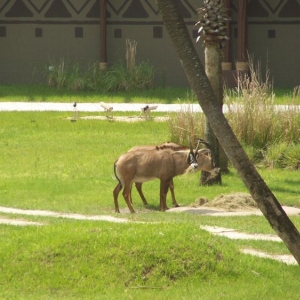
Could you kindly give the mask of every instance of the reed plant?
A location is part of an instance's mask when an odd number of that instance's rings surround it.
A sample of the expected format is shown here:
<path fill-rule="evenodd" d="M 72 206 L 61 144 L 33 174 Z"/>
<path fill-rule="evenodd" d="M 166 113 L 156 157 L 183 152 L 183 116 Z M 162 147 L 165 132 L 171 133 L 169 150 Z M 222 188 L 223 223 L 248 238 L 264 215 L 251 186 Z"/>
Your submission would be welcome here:
<path fill-rule="evenodd" d="M 191 104 L 187 106 L 182 106 L 178 112 L 170 115 L 168 123 L 169 127 L 170 135 L 171 140 L 176 143 L 184 145 L 188 145 L 190 141 L 194 144 L 197 137 L 204 138 L 205 118 L 202 113 L 194 113 Z"/>
<path fill-rule="evenodd" d="M 128 69 L 126 67 L 122 62 L 118 62 L 113 65 L 106 71 L 101 71 L 98 62 L 95 62 L 89 66 L 85 72 L 78 63 L 72 64 L 67 64 L 63 58 L 56 65 L 53 61 L 51 64 L 51 69 L 47 71 L 47 84 L 50 86 L 58 89 L 65 88 L 70 91 L 96 91 L 98 90 L 112 92 L 121 91 L 138 90 L 151 88 L 153 84 L 154 74 L 154 67 L 148 62 L 142 62 L 136 65 L 134 68 Z"/>
<path fill-rule="evenodd" d="M 300 168 L 300 145 L 298 144 L 291 143 L 289 144 L 285 142 L 280 143 L 269 146 L 265 152 L 264 153 L 264 158 L 262 161 L 266 167 L 273 168 L 280 168 L 295 169 L 299 170 Z"/>
<path fill-rule="evenodd" d="M 84 75 L 84 80 L 86 84 L 86 88 L 84 88 L 88 91 L 96 91 L 103 90 L 105 86 L 105 82 L 106 78 L 103 71 L 100 68 L 100 64 L 97 62 L 95 62 L 88 66 L 87 72 Z"/>
<path fill-rule="evenodd" d="M 67 72 L 66 70 L 65 63 L 64 59 L 60 59 L 57 64 L 53 58 L 51 61 L 50 59 L 50 66 L 48 70 L 47 71 L 47 82 L 49 86 L 58 88 L 59 89 L 63 87 L 65 87 L 66 81 Z"/>

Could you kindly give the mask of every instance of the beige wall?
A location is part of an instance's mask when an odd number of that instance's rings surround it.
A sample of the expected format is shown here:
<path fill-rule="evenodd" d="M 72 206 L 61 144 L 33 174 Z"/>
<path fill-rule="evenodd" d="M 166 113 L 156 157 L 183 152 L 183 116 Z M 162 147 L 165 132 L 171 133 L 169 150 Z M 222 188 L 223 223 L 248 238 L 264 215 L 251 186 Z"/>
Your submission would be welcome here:
<path fill-rule="evenodd" d="M 126 50 L 126 39 L 135 40 L 137 43 L 137 53 L 136 57 L 137 61 L 149 61 L 156 67 L 156 84 L 163 85 L 163 84 L 177 86 L 187 86 L 188 84 L 181 65 L 175 51 L 170 42 L 169 37 L 165 29 L 163 28 L 163 39 L 153 39 L 153 26 L 138 26 L 126 25 L 122 27 L 123 37 L 122 39 L 118 39 L 108 38 L 108 54 L 107 56 L 109 64 L 119 60 L 125 60 Z M 108 36 L 113 36 L 114 29 L 120 27 L 113 25 L 109 25 L 107 32 Z M 201 42 L 196 47 L 200 56 L 203 57 L 203 52 Z M 192 35 L 193 27 L 189 26 L 190 31 Z"/>
<path fill-rule="evenodd" d="M 21 1 L 11 0 L 0 3 L 0 83 L 16 83 L 45 82 L 44 70 L 50 63 L 50 59 L 58 59 L 63 58 L 67 61 L 78 62 L 84 67 L 100 59 L 100 19 L 99 0 L 25 0 Z M 124 0 L 107 0 L 107 57 L 109 66 L 120 60 L 125 61 L 125 51 L 126 39 L 137 40 L 137 61 L 149 61 L 157 68 L 156 84 L 164 84 L 172 86 L 187 86 L 187 82 L 181 66 L 171 44 L 166 29 L 162 30 L 162 38 L 153 37 L 153 26 L 163 26 L 161 18 L 158 12 L 155 0 L 139 0 L 134 1 Z M 277 87 L 292 87 L 300 84 L 299 36 L 300 28 L 300 5 L 297 1 L 283 0 L 276 1 L 250 0 L 249 5 L 248 28 L 248 50 L 255 60 L 261 60 L 263 67 L 267 62 Z M 191 35 L 195 29 L 194 25 L 197 20 L 196 9 L 201 5 L 202 1 L 196 0 L 182 0 L 180 8 L 183 13 Z M 237 26 L 237 6 L 238 0 L 232 0 L 232 33 Z M 236 62 L 237 44 L 237 38 L 233 35 L 231 40 L 232 50 L 232 62 Z M 83 38 L 75 38 L 75 27 L 83 27 Z M 200 42 L 195 46 L 203 62 L 203 49 Z M 41 28 L 43 32 L 43 37 L 35 37 L 35 28 Z M 276 31 L 276 38 L 268 38 L 269 29 Z M 122 38 L 115 37 L 115 29 L 122 29 Z M 2 30 L 6 30 L 6 35 L 1 37 Z M 46 17 L 51 12 L 51 16 Z"/>
<path fill-rule="evenodd" d="M 300 57 L 298 49 L 300 49 L 300 25 L 249 25 L 248 43 L 251 44 L 251 53 L 256 61 L 261 61 L 264 74 L 266 67 L 270 70 L 270 74 L 275 86 L 290 86 L 292 87 L 300 85 Z M 276 38 L 268 38 L 267 33 L 269 29 L 276 30 Z"/>

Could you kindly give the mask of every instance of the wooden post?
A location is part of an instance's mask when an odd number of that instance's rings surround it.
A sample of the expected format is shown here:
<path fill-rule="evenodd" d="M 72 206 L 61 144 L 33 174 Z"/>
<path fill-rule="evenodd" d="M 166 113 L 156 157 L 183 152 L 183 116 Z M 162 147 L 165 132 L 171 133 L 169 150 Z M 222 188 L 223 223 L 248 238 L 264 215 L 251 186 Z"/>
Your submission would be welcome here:
<path fill-rule="evenodd" d="M 105 71 L 106 71 L 107 67 L 107 63 L 106 42 L 106 0 L 100 0 L 100 70 Z"/>
<path fill-rule="evenodd" d="M 238 60 L 236 67 L 237 70 L 240 71 L 239 70 L 243 71 L 247 70 L 245 62 L 247 62 L 247 4 L 248 0 L 239 0 L 238 3 L 238 58 L 237 56 Z"/>
<path fill-rule="evenodd" d="M 232 68 L 232 59 L 231 54 L 232 56 L 231 49 L 231 20 L 230 20 L 226 22 L 226 33 L 227 37 L 230 37 L 230 39 L 226 41 L 224 49 L 224 56 L 222 66 L 223 70 L 231 70 Z M 231 18 L 231 7 L 230 0 L 223 0 L 223 6 L 227 11 L 228 18 Z"/>

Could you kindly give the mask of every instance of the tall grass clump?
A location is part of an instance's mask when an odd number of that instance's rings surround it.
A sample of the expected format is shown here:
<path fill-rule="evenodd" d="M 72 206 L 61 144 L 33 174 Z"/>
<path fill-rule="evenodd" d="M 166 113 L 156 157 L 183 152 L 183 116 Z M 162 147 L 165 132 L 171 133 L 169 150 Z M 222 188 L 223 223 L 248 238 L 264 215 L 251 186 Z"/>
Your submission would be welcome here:
<path fill-rule="evenodd" d="M 106 84 L 105 81 L 106 81 L 105 74 L 100 68 L 100 64 L 99 62 L 95 62 L 90 65 L 89 65 L 87 70 L 84 75 L 84 79 L 86 86 L 86 90 L 91 91 L 103 90 Z"/>
<path fill-rule="evenodd" d="M 110 92 L 117 91 L 122 91 L 139 90 L 151 88 L 153 84 L 154 73 L 154 69 L 150 63 L 144 62 L 137 65 L 132 69 L 127 69 L 125 65 L 121 62 L 117 62 L 117 63 L 107 70 L 105 74 L 103 74 L 104 78 L 104 84 L 103 89 Z"/>
<path fill-rule="evenodd" d="M 201 113 L 194 113 L 191 105 L 186 106 L 181 106 L 180 110 L 177 113 L 170 115 L 168 123 L 169 127 L 170 135 L 172 141 L 184 145 L 188 145 L 189 141 L 188 140 L 189 138 L 192 143 L 194 143 L 197 137 L 204 138 L 205 122 L 205 116 Z"/>
<path fill-rule="evenodd" d="M 282 106 L 276 106 L 274 103 L 275 97 L 269 71 L 266 72 L 265 80 L 262 79 L 261 72 L 261 68 L 259 63 L 255 67 L 253 61 L 249 58 L 250 76 L 240 76 L 237 89 L 233 92 L 238 97 L 231 97 L 225 93 L 224 101 L 228 106 L 227 118 L 235 133 L 238 139 L 246 145 L 252 146 L 258 149 L 265 149 L 270 145 L 281 142 L 292 143 L 298 142 L 300 120 L 299 113 L 299 107 L 294 105 Z M 231 102 L 233 98 L 235 102 Z"/>
<path fill-rule="evenodd" d="M 262 78 L 259 63 L 256 68 L 255 68 L 251 60 L 249 62 L 250 72 L 250 76 L 239 75 L 237 89 L 232 93 L 236 93 L 235 102 L 230 101 L 231 98 L 225 93 L 224 101 L 228 106 L 228 112 L 227 117 L 236 135 L 240 141 L 247 145 L 252 145 L 256 148 L 265 148 L 270 141 L 279 140 L 280 136 L 278 131 L 273 125 L 277 118 L 276 109 L 274 105 L 274 94 L 272 91 L 272 84 L 270 81 L 269 73 L 267 71 L 265 82 Z"/>
<path fill-rule="evenodd" d="M 57 63 L 55 60 L 50 60 L 50 66 L 48 70 L 47 71 L 47 84 L 52 87 L 55 87 L 59 89 L 63 87 L 65 87 L 67 78 L 67 72 L 64 59 L 60 59 Z"/>
<path fill-rule="evenodd" d="M 121 62 L 117 62 L 106 71 L 100 71 L 100 64 L 96 62 L 89 66 L 85 72 L 78 63 L 74 64 L 67 64 L 63 58 L 57 64 L 52 62 L 50 70 L 47 70 L 47 84 L 52 87 L 59 89 L 66 88 L 71 91 L 97 91 L 97 90 L 113 92 L 120 91 L 138 90 L 151 88 L 153 84 L 154 74 L 154 68 L 149 62 L 143 62 L 137 65 L 132 69 L 127 69 L 125 65 Z"/>
<path fill-rule="evenodd" d="M 267 71 L 264 80 L 261 74 L 261 67 L 259 62 L 255 67 L 253 61 L 249 59 L 250 74 L 246 76 L 241 74 L 238 79 L 238 87 L 234 90 L 224 91 L 224 103 L 228 108 L 226 117 L 234 132 L 241 144 L 247 149 L 246 151 L 255 164 L 261 162 L 267 167 L 272 168 L 299 168 L 300 156 L 300 145 L 299 141 L 300 125 L 300 109 L 298 105 L 294 105 L 299 93 L 299 87 L 295 88 L 289 105 L 275 105 L 275 95 L 269 71 Z M 170 117 L 169 125 L 170 133 L 172 140 L 179 143 L 183 143 L 186 139 L 188 135 L 201 137 L 205 137 L 204 129 L 205 127 L 205 120 L 204 115 L 194 114 L 191 109 L 183 109 L 176 114 Z"/>
<path fill-rule="evenodd" d="M 251 147 L 255 150 L 256 154 L 261 154 L 261 158 L 266 166 L 271 168 L 278 167 L 296 167 L 300 157 L 295 157 L 296 150 L 290 159 L 286 156 L 287 150 L 297 146 L 299 142 L 300 111 L 298 105 L 294 105 L 294 100 L 297 96 L 298 89 L 295 89 L 289 105 L 275 105 L 275 97 L 269 71 L 266 72 L 265 80 L 262 80 L 260 64 L 254 66 L 253 61 L 249 58 L 250 75 L 238 78 L 238 87 L 234 92 L 236 97 L 231 97 L 225 93 L 225 102 L 228 106 L 227 118 L 237 137 L 247 147 Z M 235 98 L 235 102 L 231 101 Z"/>
<path fill-rule="evenodd" d="M 300 168 L 300 144 L 295 144 L 293 143 L 289 144 L 285 142 L 280 143 L 269 146 L 265 152 L 264 153 L 264 158 L 262 162 L 263 162 L 266 167 L 271 168 L 279 168 L 294 169 L 299 170 Z"/>

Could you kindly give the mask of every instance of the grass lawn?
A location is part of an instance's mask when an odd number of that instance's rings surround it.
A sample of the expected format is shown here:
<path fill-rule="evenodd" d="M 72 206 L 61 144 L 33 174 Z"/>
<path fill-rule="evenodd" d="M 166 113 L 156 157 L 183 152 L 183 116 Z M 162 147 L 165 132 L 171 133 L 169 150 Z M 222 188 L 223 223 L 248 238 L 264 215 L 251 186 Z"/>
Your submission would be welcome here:
<path fill-rule="evenodd" d="M 91 103 L 103 101 L 103 102 L 122 103 L 164 103 L 168 104 L 182 102 L 196 101 L 189 88 L 159 88 L 140 91 L 135 91 L 107 93 L 103 93 L 100 91 L 94 92 L 96 91 L 79 91 L 75 92 L 69 91 L 65 88 L 59 89 L 52 88 L 44 85 L 0 85 L 0 102 L 59 102 L 87 102 Z"/>
<path fill-rule="evenodd" d="M 66 120 L 70 113 L 50 112 L 0 112 L 0 206 L 79 213 L 90 215 L 108 215 L 131 219 L 130 223 L 112 223 L 100 221 L 80 221 L 45 217 L 1 215 L 42 222 L 44 226 L 15 227 L 8 225 L 0 225 L 1 246 L 0 251 L 0 299 L 165 299 L 169 297 L 173 299 L 294 299 L 299 290 L 299 267 L 242 254 L 240 248 L 249 248 L 279 254 L 289 254 L 283 243 L 252 241 L 234 241 L 212 235 L 199 228 L 203 225 L 221 226 L 251 233 L 274 233 L 264 217 L 255 216 L 226 218 L 185 214 L 158 213 L 159 182 L 155 181 L 144 184 L 144 191 L 150 206 L 144 207 L 135 189 L 133 193 L 133 205 L 137 212 L 134 216 L 126 212 L 119 215 L 114 213 L 112 191 L 117 182 L 113 175 L 113 163 L 118 156 L 137 144 L 157 144 L 169 139 L 168 124 L 155 122 L 124 123 L 94 120 L 80 120 L 73 122 Z M 175 191 L 178 202 L 182 205 L 188 205 L 200 196 L 212 200 L 217 195 L 246 190 L 235 171 L 231 169 L 229 174 L 222 177 L 222 186 L 198 187 L 199 173 L 175 178 Z M 295 171 L 259 169 L 261 174 L 281 203 L 300 207 L 299 192 L 300 172 Z M 294 216 L 291 221 L 300 229 L 299 216 Z M 120 194 L 119 199 L 120 209 L 126 209 L 125 202 Z"/>
<path fill-rule="evenodd" d="M 102 101 L 112 103 L 162 103 L 166 104 L 179 103 L 198 103 L 196 98 L 189 88 L 184 88 L 180 87 L 174 88 L 158 88 L 139 91 L 116 92 L 112 93 L 97 91 L 70 91 L 65 88 L 57 89 L 44 85 L 0 85 L 0 102 L 58 102 L 73 103 L 71 102 L 93 103 Z M 300 104 L 300 97 L 299 93 L 294 93 L 293 90 L 287 89 L 278 89 L 274 91 L 275 96 L 274 100 L 276 104 Z M 228 93 L 234 98 L 235 93 Z"/>

